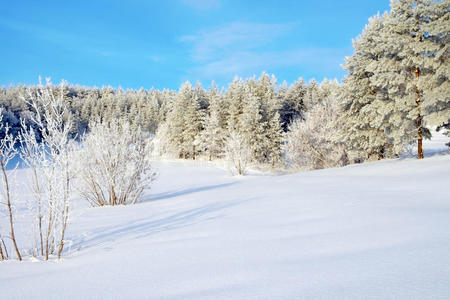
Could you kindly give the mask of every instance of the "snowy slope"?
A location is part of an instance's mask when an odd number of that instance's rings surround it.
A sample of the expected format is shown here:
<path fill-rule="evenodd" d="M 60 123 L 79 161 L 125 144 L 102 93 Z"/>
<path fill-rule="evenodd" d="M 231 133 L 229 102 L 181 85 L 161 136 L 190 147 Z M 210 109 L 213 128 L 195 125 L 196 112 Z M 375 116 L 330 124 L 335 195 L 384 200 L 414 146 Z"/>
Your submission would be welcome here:
<path fill-rule="evenodd" d="M 158 162 L 159 178 L 143 202 L 135 206 L 85 209 L 82 204 L 77 208 L 67 236 L 74 242 L 62 261 L 40 262 L 28 261 L 21 263 L 10 261 L 0 264 L 0 299 L 303 299 L 450 299 L 450 197 L 447 190 L 450 185 L 450 155 L 437 155 L 423 160 L 408 159 L 394 160 L 282 176 L 259 175 L 232 177 L 225 171 L 205 163 L 179 162 Z"/>

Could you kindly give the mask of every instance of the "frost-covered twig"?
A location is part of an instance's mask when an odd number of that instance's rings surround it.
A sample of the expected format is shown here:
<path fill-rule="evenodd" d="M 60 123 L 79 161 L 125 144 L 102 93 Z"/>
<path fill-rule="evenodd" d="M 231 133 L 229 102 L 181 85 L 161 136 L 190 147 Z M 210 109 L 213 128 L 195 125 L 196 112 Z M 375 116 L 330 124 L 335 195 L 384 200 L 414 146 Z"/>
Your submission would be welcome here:
<path fill-rule="evenodd" d="M 10 183 L 8 179 L 8 174 L 6 170 L 7 166 L 11 160 L 16 156 L 18 151 L 15 147 L 17 139 L 9 131 L 10 129 L 8 124 L 4 125 L 3 122 L 3 117 L 1 114 L 3 109 L 0 109 L 0 130 L 4 131 L 4 136 L 0 140 L 0 167 L 2 174 L 2 178 L 3 184 L 5 191 L 5 195 L 8 212 L 10 227 L 10 237 L 12 242 L 18 259 L 21 261 L 22 257 L 18 247 L 15 235 L 14 225 L 14 221 L 12 203 L 10 187 Z M 4 257 L 2 252 L 1 256 Z"/>
<path fill-rule="evenodd" d="M 64 81 L 60 86 L 60 91 L 54 91 L 53 87 L 48 80 L 46 87 L 41 85 L 37 90 L 29 90 L 27 95 L 22 99 L 36 112 L 32 119 L 36 127 L 37 133 L 33 127 L 27 127 L 22 121 L 21 144 L 23 149 L 22 158 L 32 170 L 32 188 L 37 204 L 37 221 L 41 253 L 47 261 L 50 255 L 56 251 L 59 259 L 64 248 L 64 239 L 69 219 L 71 192 L 71 182 L 74 176 L 71 161 L 75 143 L 70 138 L 70 133 L 73 125 L 71 114 L 64 102 Z M 46 226 L 44 231 L 44 222 Z"/>

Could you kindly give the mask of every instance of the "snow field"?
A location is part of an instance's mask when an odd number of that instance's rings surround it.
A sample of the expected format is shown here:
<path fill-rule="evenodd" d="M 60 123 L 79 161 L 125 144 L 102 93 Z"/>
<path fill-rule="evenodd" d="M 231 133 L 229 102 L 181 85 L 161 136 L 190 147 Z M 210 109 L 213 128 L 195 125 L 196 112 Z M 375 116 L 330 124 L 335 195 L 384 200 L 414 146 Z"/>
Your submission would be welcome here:
<path fill-rule="evenodd" d="M 70 299 L 90 298 L 177 299 L 275 299 L 311 298 L 318 299 L 390 299 L 447 299 L 450 295 L 450 231 L 450 200 L 445 190 L 450 178 L 450 156 L 444 155 L 421 160 L 409 159 L 388 161 L 281 176 L 253 175 L 245 177 L 231 177 L 225 171 L 212 166 L 187 162 L 157 162 L 160 176 L 141 204 L 121 207 L 86 208 L 81 204 L 76 210 L 67 235 L 73 242 L 61 261 L 43 262 L 28 261 L 21 263 L 10 261 L 1 264 L 0 285 L 3 299 L 60 299 L 62 295 Z"/>

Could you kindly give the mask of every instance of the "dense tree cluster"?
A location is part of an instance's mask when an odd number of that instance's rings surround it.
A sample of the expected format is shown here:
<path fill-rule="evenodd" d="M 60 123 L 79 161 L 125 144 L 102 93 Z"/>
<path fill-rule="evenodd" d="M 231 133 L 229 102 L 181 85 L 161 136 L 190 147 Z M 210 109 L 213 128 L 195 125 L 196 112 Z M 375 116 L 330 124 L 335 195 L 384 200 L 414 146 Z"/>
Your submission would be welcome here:
<path fill-rule="evenodd" d="M 342 121 L 344 125 L 343 138 L 347 146 L 368 156 L 375 155 L 381 158 L 398 154 L 405 145 L 417 142 L 418 148 L 418 158 L 423 158 L 422 139 L 429 136 L 431 127 L 444 126 L 450 122 L 450 86 L 449 82 L 450 68 L 449 56 L 450 12 L 449 1 L 424 0 L 398 0 L 391 2 L 391 11 L 371 18 L 363 32 L 354 42 L 355 53 L 347 59 L 345 67 L 349 74 L 344 81 L 345 92 L 343 106 Z"/>
<path fill-rule="evenodd" d="M 159 149 L 162 153 L 187 158 L 194 158 L 200 154 L 206 155 L 209 159 L 221 158 L 226 156 L 228 140 L 231 136 L 239 137 L 243 146 L 249 149 L 251 162 L 274 164 L 280 162 L 283 127 L 283 124 L 288 124 L 294 117 L 300 117 L 304 109 L 304 95 L 292 92 L 293 88 L 298 90 L 299 82 L 286 89 L 277 86 L 275 77 L 263 73 L 259 79 L 252 78 L 244 80 L 236 78 L 229 86 L 227 90 L 219 92 L 215 84 L 206 92 L 198 86 L 194 89 L 188 81 L 182 85 L 169 111 L 165 122 L 158 132 Z M 300 79 L 300 84 L 305 91 L 310 88 Z"/>
<path fill-rule="evenodd" d="M 229 153 L 245 153 L 247 162 L 275 166 L 284 161 L 292 162 L 293 157 L 312 168 L 339 165 L 338 161 L 317 163 L 317 150 L 325 156 L 334 157 L 330 152 L 343 148 L 350 161 L 360 161 L 398 156 L 406 145 L 418 143 L 418 158 L 423 157 L 422 139 L 430 136 L 432 127 L 448 130 L 450 117 L 449 52 L 450 13 L 448 1 L 391 0 L 391 11 L 372 17 L 363 32 L 354 42 L 354 54 L 346 59 L 345 69 L 349 72 L 341 84 L 331 81 L 305 83 L 301 78 L 288 87 L 285 82 L 279 85 L 275 77 L 264 73 L 258 78 L 241 79 L 236 77 L 226 89 L 219 89 L 214 83 L 206 90 L 199 84 L 184 83 L 178 91 L 162 90 L 126 90 L 108 87 L 92 88 L 64 85 L 60 92 L 70 112 L 73 125 L 71 137 L 80 137 L 88 130 L 90 120 L 110 122 L 120 118 L 127 121 L 131 127 L 156 136 L 155 143 L 158 154 L 193 160 L 200 155 L 211 160 L 230 157 Z M 10 124 L 9 132 L 14 136 L 18 135 L 22 122 L 33 127 L 33 109 L 23 101 L 19 101 L 27 87 L 23 86 L 0 88 L 0 104 L 3 108 L 3 122 Z M 249 151 L 232 151 L 229 145 L 238 145 Z"/>
<path fill-rule="evenodd" d="M 204 155 L 211 159 L 224 157 L 226 150 L 226 140 L 234 131 L 241 136 L 247 146 L 252 149 L 252 160 L 256 162 L 267 162 L 273 164 L 280 162 L 282 138 L 282 133 L 294 119 L 302 119 L 307 107 L 320 102 L 322 97 L 326 97 L 329 81 L 319 84 L 312 80 L 308 85 L 301 78 L 288 87 L 286 83 L 277 86 L 276 77 L 263 73 L 260 78 L 252 78 L 245 80 L 236 78 L 227 89 L 219 90 L 214 83 L 206 90 L 199 83 L 194 87 L 188 82 L 182 85 L 179 91 L 133 90 L 114 89 L 110 87 L 92 88 L 63 84 L 62 88 L 55 89 L 55 93 L 61 93 L 67 107 L 70 112 L 73 124 L 71 135 L 80 137 L 89 130 L 88 125 L 91 120 L 98 120 L 109 122 L 120 118 L 129 122 L 133 128 L 140 128 L 145 132 L 161 136 L 159 148 L 166 154 L 187 158 L 194 158 L 198 155 Z M 28 87 L 19 85 L 0 89 L 0 104 L 3 108 L 4 123 L 8 123 L 14 136 L 18 135 L 21 127 L 21 120 L 31 127 L 36 126 L 32 119 L 35 113 L 33 108 L 21 100 L 28 91 L 38 90 L 39 86 Z"/>
<path fill-rule="evenodd" d="M 65 103 L 72 116 L 73 123 L 72 136 L 76 134 L 81 135 L 88 129 L 88 125 L 91 120 L 101 120 L 106 122 L 120 118 L 126 120 L 135 128 L 140 127 L 145 131 L 155 133 L 159 123 L 165 118 L 169 104 L 175 96 L 175 92 L 166 90 L 158 91 L 153 89 L 148 91 L 142 89 L 138 90 L 124 90 L 120 88 L 115 89 L 111 87 L 93 88 L 63 84 L 63 88 L 54 90 L 56 94 L 62 94 Z M 17 136 L 21 127 L 21 120 L 24 120 L 28 125 L 35 126 L 34 122 L 30 122 L 35 113 L 32 107 L 22 100 L 28 94 L 27 90 L 37 91 L 41 86 L 28 86 L 19 85 L 6 88 L 0 88 L 0 106 L 4 108 L 3 115 L 3 122 L 10 124 L 12 135 Z"/>

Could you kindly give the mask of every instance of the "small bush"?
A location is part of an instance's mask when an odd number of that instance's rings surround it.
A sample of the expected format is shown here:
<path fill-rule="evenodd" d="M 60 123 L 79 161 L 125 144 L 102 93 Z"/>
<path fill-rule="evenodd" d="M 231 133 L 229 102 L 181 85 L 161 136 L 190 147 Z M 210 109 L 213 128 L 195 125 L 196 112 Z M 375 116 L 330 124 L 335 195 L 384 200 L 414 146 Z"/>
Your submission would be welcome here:
<path fill-rule="evenodd" d="M 96 122 L 90 125 L 90 132 L 82 138 L 82 149 L 80 150 L 78 162 L 79 166 L 80 192 L 81 196 L 93 206 L 134 204 L 138 201 L 145 189 L 149 188 L 155 177 L 150 160 L 151 150 L 149 139 L 145 138 L 140 129 L 131 129 L 128 122 L 115 121 L 106 123 Z"/>

